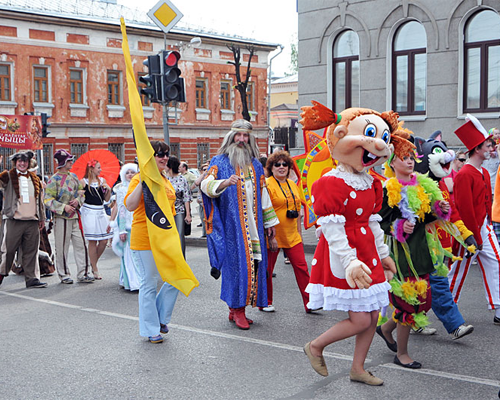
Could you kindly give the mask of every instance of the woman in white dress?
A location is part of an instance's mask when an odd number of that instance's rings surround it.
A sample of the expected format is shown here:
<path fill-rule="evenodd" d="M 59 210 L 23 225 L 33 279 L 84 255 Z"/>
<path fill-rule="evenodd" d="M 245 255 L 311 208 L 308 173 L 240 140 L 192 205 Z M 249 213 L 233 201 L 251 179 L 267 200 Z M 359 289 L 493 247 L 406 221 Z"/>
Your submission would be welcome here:
<path fill-rule="evenodd" d="M 120 171 L 121 183 L 113 187 L 116 194 L 116 218 L 111 224 L 114 230 L 113 242 L 112 247 L 115 254 L 121 257 L 121 265 L 120 270 L 119 283 L 124 289 L 132 291 L 139 290 L 140 282 L 130 248 L 130 236 L 133 217 L 133 212 L 128 211 L 124 204 L 124 198 L 127 193 L 130 181 L 135 174 L 138 173 L 138 166 L 133 163 L 124 164 Z"/>

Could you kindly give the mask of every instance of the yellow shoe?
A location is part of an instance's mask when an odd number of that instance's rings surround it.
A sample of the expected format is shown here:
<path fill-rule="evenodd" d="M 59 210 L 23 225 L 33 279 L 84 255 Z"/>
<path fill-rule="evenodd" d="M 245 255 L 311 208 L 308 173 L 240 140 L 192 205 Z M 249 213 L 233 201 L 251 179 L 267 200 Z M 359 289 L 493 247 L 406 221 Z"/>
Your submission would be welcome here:
<path fill-rule="evenodd" d="M 323 376 L 328 376 L 328 373 L 324 358 L 325 357 L 321 356 L 317 357 L 312 354 L 310 350 L 310 345 L 311 341 L 304 346 L 304 352 L 307 356 L 308 357 L 312 367 L 317 373 Z"/>
<path fill-rule="evenodd" d="M 367 371 L 361 374 L 351 371 L 350 372 L 350 380 L 352 381 L 364 383 L 368 385 L 375 386 L 379 386 L 383 385 L 384 381 L 383 380 L 379 378 L 374 376 L 371 372 Z"/>

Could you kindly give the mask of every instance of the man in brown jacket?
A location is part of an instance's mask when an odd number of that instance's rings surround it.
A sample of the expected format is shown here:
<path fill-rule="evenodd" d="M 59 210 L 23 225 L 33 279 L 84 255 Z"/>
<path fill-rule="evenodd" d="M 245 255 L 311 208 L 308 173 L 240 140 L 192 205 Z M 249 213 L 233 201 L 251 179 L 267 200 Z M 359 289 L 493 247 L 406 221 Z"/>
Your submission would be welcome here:
<path fill-rule="evenodd" d="M 22 265 L 25 277 L 26 287 L 43 288 L 48 285 L 40 281 L 40 274 L 38 261 L 39 231 L 44 225 L 45 219 L 42 184 L 36 174 L 28 170 L 31 158 L 35 155 L 32 151 L 23 150 L 13 154 L 10 158 L 15 167 L 10 170 L 6 170 L 0 173 L 0 186 L 4 188 L 3 214 L 5 226 L 4 237 L 6 249 L 5 260 L 0 271 L 0 284 L 9 272 L 13 262 L 15 254 L 18 248 L 22 248 Z"/>

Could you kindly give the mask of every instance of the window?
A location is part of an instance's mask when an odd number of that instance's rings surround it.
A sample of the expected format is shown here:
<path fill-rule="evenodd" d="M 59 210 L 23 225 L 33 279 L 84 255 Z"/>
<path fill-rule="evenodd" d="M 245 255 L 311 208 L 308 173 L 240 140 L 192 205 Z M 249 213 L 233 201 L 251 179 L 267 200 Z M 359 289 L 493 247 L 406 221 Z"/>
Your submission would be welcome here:
<path fill-rule="evenodd" d="M 138 85 L 138 90 L 140 94 L 141 100 L 142 105 L 146 107 L 151 106 L 151 101 L 149 97 L 141 93 L 141 89 L 146 88 L 147 88 L 147 84 L 143 83 L 139 81 L 141 80 L 137 79 Z M 149 74 L 145 72 L 139 72 L 138 74 L 138 78 L 142 76 L 145 76 Z"/>
<path fill-rule="evenodd" d="M 84 101 L 83 96 L 83 70 L 74 69 L 70 69 L 70 103 L 75 104 L 83 104 Z"/>
<path fill-rule="evenodd" d="M 180 143 L 170 143 L 170 155 L 173 156 L 177 157 L 180 161 Z"/>
<path fill-rule="evenodd" d="M 231 109 L 230 105 L 231 95 L 230 97 L 231 92 L 230 90 L 231 86 L 231 82 L 229 81 L 221 81 L 220 93 L 220 97 L 221 109 L 225 110 L 229 110 Z"/>
<path fill-rule="evenodd" d="M 11 81 L 10 70 L 10 65 L 4 64 L 0 64 L 0 101 L 10 101 L 11 99 L 10 83 Z"/>
<path fill-rule="evenodd" d="M 75 157 L 75 161 L 83 154 L 88 151 L 88 144 L 84 143 L 85 144 L 77 143 L 72 143 L 71 145 L 71 149 L 70 153 Z"/>
<path fill-rule="evenodd" d="M 53 153 L 54 155 L 53 148 L 53 144 L 43 144 L 43 154 L 44 170 L 44 174 L 50 177 L 54 172 L 53 171 L 54 162 Z"/>
<path fill-rule="evenodd" d="M 255 110 L 254 103 L 254 86 L 253 82 L 248 82 L 247 86 L 246 95 L 248 110 Z"/>
<path fill-rule="evenodd" d="M 34 102 L 41 102 L 46 103 L 49 101 L 48 94 L 48 68 L 44 67 L 34 67 Z"/>
<path fill-rule="evenodd" d="M 359 72 L 360 68 L 359 59 L 359 42 L 358 35 L 353 31 L 349 30 L 341 33 L 334 43 L 333 58 L 333 97 L 334 110 L 342 110 L 351 107 L 358 107 L 360 102 L 360 79 Z"/>
<path fill-rule="evenodd" d="M 500 16 L 495 12 L 488 10 L 476 13 L 467 23 L 465 27 L 464 60 L 464 101 L 463 108 L 465 112 L 475 112 L 500 111 Z"/>
<path fill-rule="evenodd" d="M 207 108 L 207 102 L 206 100 L 207 92 L 206 88 L 207 82 L 205 79 L 196 79 L 196 108 L 200 108 L 205 109 Z"/>
<path fill-rule="evenodd" d="M 108 71 L 107 74 L 108 96 L 108 104 L 113 105 L 119 105 L 121 96 L 120 93 L 120 71 Z"/>
<path fill-rule="evenodd" d="M 427 38 L 424 27 L 418 22 L 414 21 L 410 21 L 402 25 L 396 33 L 393 44 L 392 71 L 392 109 L 402 115 L 424 115 L 426 111 L 427 60 L 426 51 Z"/>
<path fill-rule="evenodd" d="M 114 154 L 118 159 L 118 160 L 123 162 L 124 156 L 124 144 L 122 143 L 108 143 L 108 150 Z"/>
<path fill-rule="evenodd" d="M 209 143 L 197 143 L 197 163 L 198 169 L 205 163 L 209 161 L 210 159 Z"/>

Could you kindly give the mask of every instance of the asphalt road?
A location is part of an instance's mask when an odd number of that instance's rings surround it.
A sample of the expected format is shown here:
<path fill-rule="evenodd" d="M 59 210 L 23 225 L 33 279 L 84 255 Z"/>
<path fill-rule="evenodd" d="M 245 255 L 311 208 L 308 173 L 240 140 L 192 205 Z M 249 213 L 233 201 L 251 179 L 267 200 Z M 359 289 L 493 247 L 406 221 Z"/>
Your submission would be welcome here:
<path fill-rule="evenodd" d="M 323 378 L 314 372 L 302 350 L 303 345 L 346 316 L 341 312 L 320 312 L 314 315 L 304 313 L 291 268 L 280 256 L 276 267 L 275 290 L 276 313 L 266 313 L 253 309 L 246 314 L 255 321 L 249 331 L 240 330 L 227 320 L 228 309 L 219 298 L 219 284 L 209 274 L 208 256 L 205 248 L 188 246 L 187 259 L 201 284 L 188 298 L 179 295 L 168 334 L 163 344 L 152 344 L 139 336 L 137 294 L 125 291 L 118 286 L 119 261 L 108 248 L 100 263 L 103 280 L 92 284 L 61 285 L 56 276 L 45 278 L 49 285 L 47 289 L 25 289 L 23 277 L 9 275 L 0 287 L 0 399 L 298 399 L 496 399 L 500 386 L 500 326 L 493 326 L 493 313 L 487 310 L 480 274 L 476 267 L 471 271 L 460 306 L 466 320 L 475 326 L 474 334 L 457 341 L 452 341 L 431 312 L 430 319 L 439 332 L 431 337 L 410 336 L 410 353 L 425 366 L 420 370 L 404 369 L 393 364 L 393 355 L 379 337 L 375 337 L 368 356 L 367 368 L 386 382 L 381 388 L 350 382 L 348 373 L 355 341 L 351 339 L 328 346 L 325 356 L 330 376 Z M 72 274 L 76 271 L 75 264 L 70 264 Z M 313 255 L 307 254 L 309 264 Z"/>

